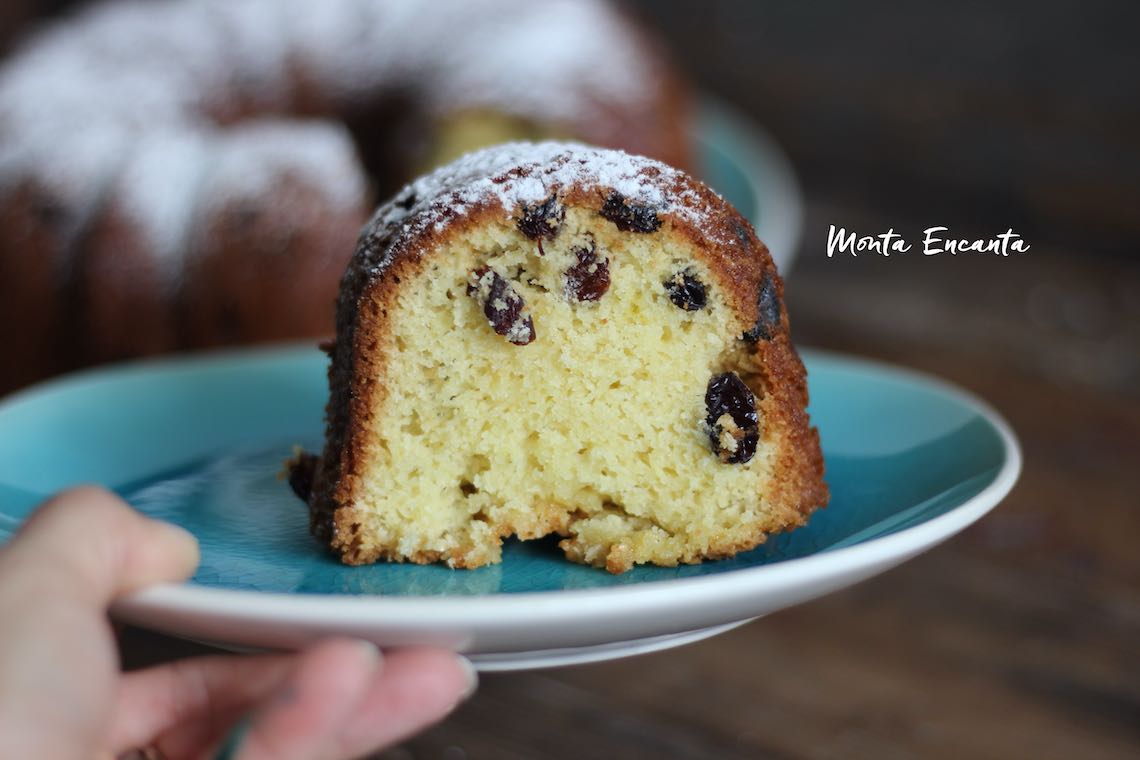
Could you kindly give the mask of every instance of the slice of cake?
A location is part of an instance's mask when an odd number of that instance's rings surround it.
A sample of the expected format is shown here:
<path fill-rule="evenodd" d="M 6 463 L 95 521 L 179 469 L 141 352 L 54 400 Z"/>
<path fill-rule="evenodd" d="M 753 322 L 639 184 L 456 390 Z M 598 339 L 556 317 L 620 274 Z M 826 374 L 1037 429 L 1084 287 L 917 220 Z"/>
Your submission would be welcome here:
<path fill-rule="evenodd" d="M 757 546 L 768 534 L 801 525 L 827 498 L 817 432 L 809 425 L 804 368 L 789 340 L 782 286 L 769 254 L 748 223 L 722 198 L 687 175 L 651 160 L 572 143 L 511 144 L 473 153 L 406 187 L 372 217 L 341 285 L 331 368 L 325 452 L 295 462 L 292 481 L 310 505 L 313 532 L 351 565 L 390 559 L 468 568 L 498 562 L 504 536 L 532 539 L 557 533 L 567 558 L 621 573 L 638 563 L 670 565 L 724 557 Z"/>

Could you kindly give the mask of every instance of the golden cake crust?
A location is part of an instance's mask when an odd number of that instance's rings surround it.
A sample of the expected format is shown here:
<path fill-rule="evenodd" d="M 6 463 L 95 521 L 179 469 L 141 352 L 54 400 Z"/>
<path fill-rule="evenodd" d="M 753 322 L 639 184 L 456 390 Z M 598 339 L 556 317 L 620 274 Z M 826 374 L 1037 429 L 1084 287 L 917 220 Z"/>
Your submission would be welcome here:
<path fill-rule="evenodd" d="M 364 543 L 359 536 L 360 521 L 353 504 L 364 477 L 365 443 L 374 426 L 372 409 L 385 392 L 387 313 L 402 285 L 415 279 L 445 242 L 485 224 L 520 219 L 526 202 L 512 202 L 512 188 L 526 188 L 533 197 L 535 179 L 565 207 L 586 209 L 610 219 L 617 204 L 640 211 L 659 223 L 651 234 L 674 236 L 689 243 L 704 261 L 740 322 L 763 336 L 739 341 L 764 393 L 757 403 L 767 430 L 779 430 L 786 444 L 780 447 L 766 500 L 772 519 L 749 534 L 720 537 L 699 553 L 677 557 L 678 563 L 725 557 L 758 546 L 769 533 L 802 525 L 813 510 L 827 502 L 818 432 L 810 425 L 805 409 L 808 398 L 804 367 L 791 342 L 782 284 L 768 251 L 748 222 L 714 191 L 688 175 L 651 160 L 569 144 L 544 143 L 537 145 L 512 145 L 483 152 L 405 188 L 377 212 L 365 230 L 343 281 L 337 309 L 336 340 L 329 348 L 331 358 L 326 450 L 317 464 L 309 500 L 312 532 L 350 564 L 365 564 L 381 559 L 427 563 L 445 560 L 454 567 L 478 566 L 490 560 L 479 546 L 446 554 L 429 550 L 406 556 Z M 568 536 L 572 515 L 554 507 L 535 510 L 532 525 L 493 526 L 501 536 L 537 537 L 551 533 Z M 632 565 L 628 546 L 613 545 L 603 563 L 612 572 L 622 572 Z M 569 558 L 585 561 L 571 537 L 561 543 Z M 622 222 L 637 225 L 637 215 Z"/>

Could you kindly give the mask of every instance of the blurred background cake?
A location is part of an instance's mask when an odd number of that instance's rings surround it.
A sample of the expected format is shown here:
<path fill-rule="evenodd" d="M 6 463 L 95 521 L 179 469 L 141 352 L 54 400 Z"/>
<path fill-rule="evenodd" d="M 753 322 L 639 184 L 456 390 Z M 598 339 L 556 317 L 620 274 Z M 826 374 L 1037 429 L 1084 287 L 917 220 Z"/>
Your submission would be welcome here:
<path fill-rule="evenodd" d="M 520 138 L 571 137 L 688 166 L 685 93 L 655 43 L 635 22 L 602 0 L 445 0 L 428 5 L 404 0 L 112 0 L 60 19 L 30 35 L 0 67 L 0 340 L 10 358 L 0 376 L 0 392 L 75 366 L 183 349 L 330 334 L 335 292 L 361 226 L 374 204 L 413 176 L 479 146 Z"/>

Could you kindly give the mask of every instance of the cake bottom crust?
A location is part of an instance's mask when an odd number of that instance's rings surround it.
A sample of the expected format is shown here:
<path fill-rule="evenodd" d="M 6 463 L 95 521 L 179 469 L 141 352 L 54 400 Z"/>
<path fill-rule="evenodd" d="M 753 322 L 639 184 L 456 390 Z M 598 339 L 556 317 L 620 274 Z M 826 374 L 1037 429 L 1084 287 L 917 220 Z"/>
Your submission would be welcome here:
<path fill-rule="evenodd" d="M 382 561 L 407 562 L 418 564 L 445 563 L 454 569 L 471 569 L 501 562 L 502 539 L 513 536 L 525 541 L 556 535 L 561 537 L 558 546 L 569 561 L 606 569 L 609 573 L 620 574 L 641 563 L 669 567 L 731 557 L 759 546 L 771 534 L 799 527 L 807 521 L 807 515 L 790 509 L 778 516 L 731 530 L 722 530 L 690 536 L 668 532 L 656 525 L 646 525 L 644 519 L 633 516 L 610 514 L 600 519 L 560 505 L 533 508 L 522 520 L 516 519 L 509 523 L 488 524 L 483 539 L 464 542 L 447 549 L 416 549 L 408 552 L 395 545 L 384 545 L 371 541 L 354 528 L 359 525 L 352 509 L 339 510 L 331 548 L 340 552 L 342 561 L 350 565 L 364 565 Z"/>

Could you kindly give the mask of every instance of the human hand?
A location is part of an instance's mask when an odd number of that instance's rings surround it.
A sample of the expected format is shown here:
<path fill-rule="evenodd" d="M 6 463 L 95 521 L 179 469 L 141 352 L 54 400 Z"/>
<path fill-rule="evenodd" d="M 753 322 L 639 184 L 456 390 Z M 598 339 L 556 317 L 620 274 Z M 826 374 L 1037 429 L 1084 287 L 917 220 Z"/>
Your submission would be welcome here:
<path fill-rule="evenodd" d="M 188 578 L 198 562 L 197 543 L 190 534 L 174 526 L 145 518 L 103 489 L 84 487 L 60 494 L 42 505 L 0 554 L 0 758 L 109 758 L 145 746 L 168 760 L 211 758 L 238 722 L 248 718 L 249 730 L 236 755 L 240 760 L 354 758 L 393 743 L 442 718 L 475 689 L 475 674 L 465 659 L 443 650 L 402 650 L 383 656 L 371 644 L 349 640 L 325 640 L 298 654 L 205 657 L 175 662 L 127 674 L 120 672 L 114 638 L 105 612 L 112 601 L 145 585 Z"/>

